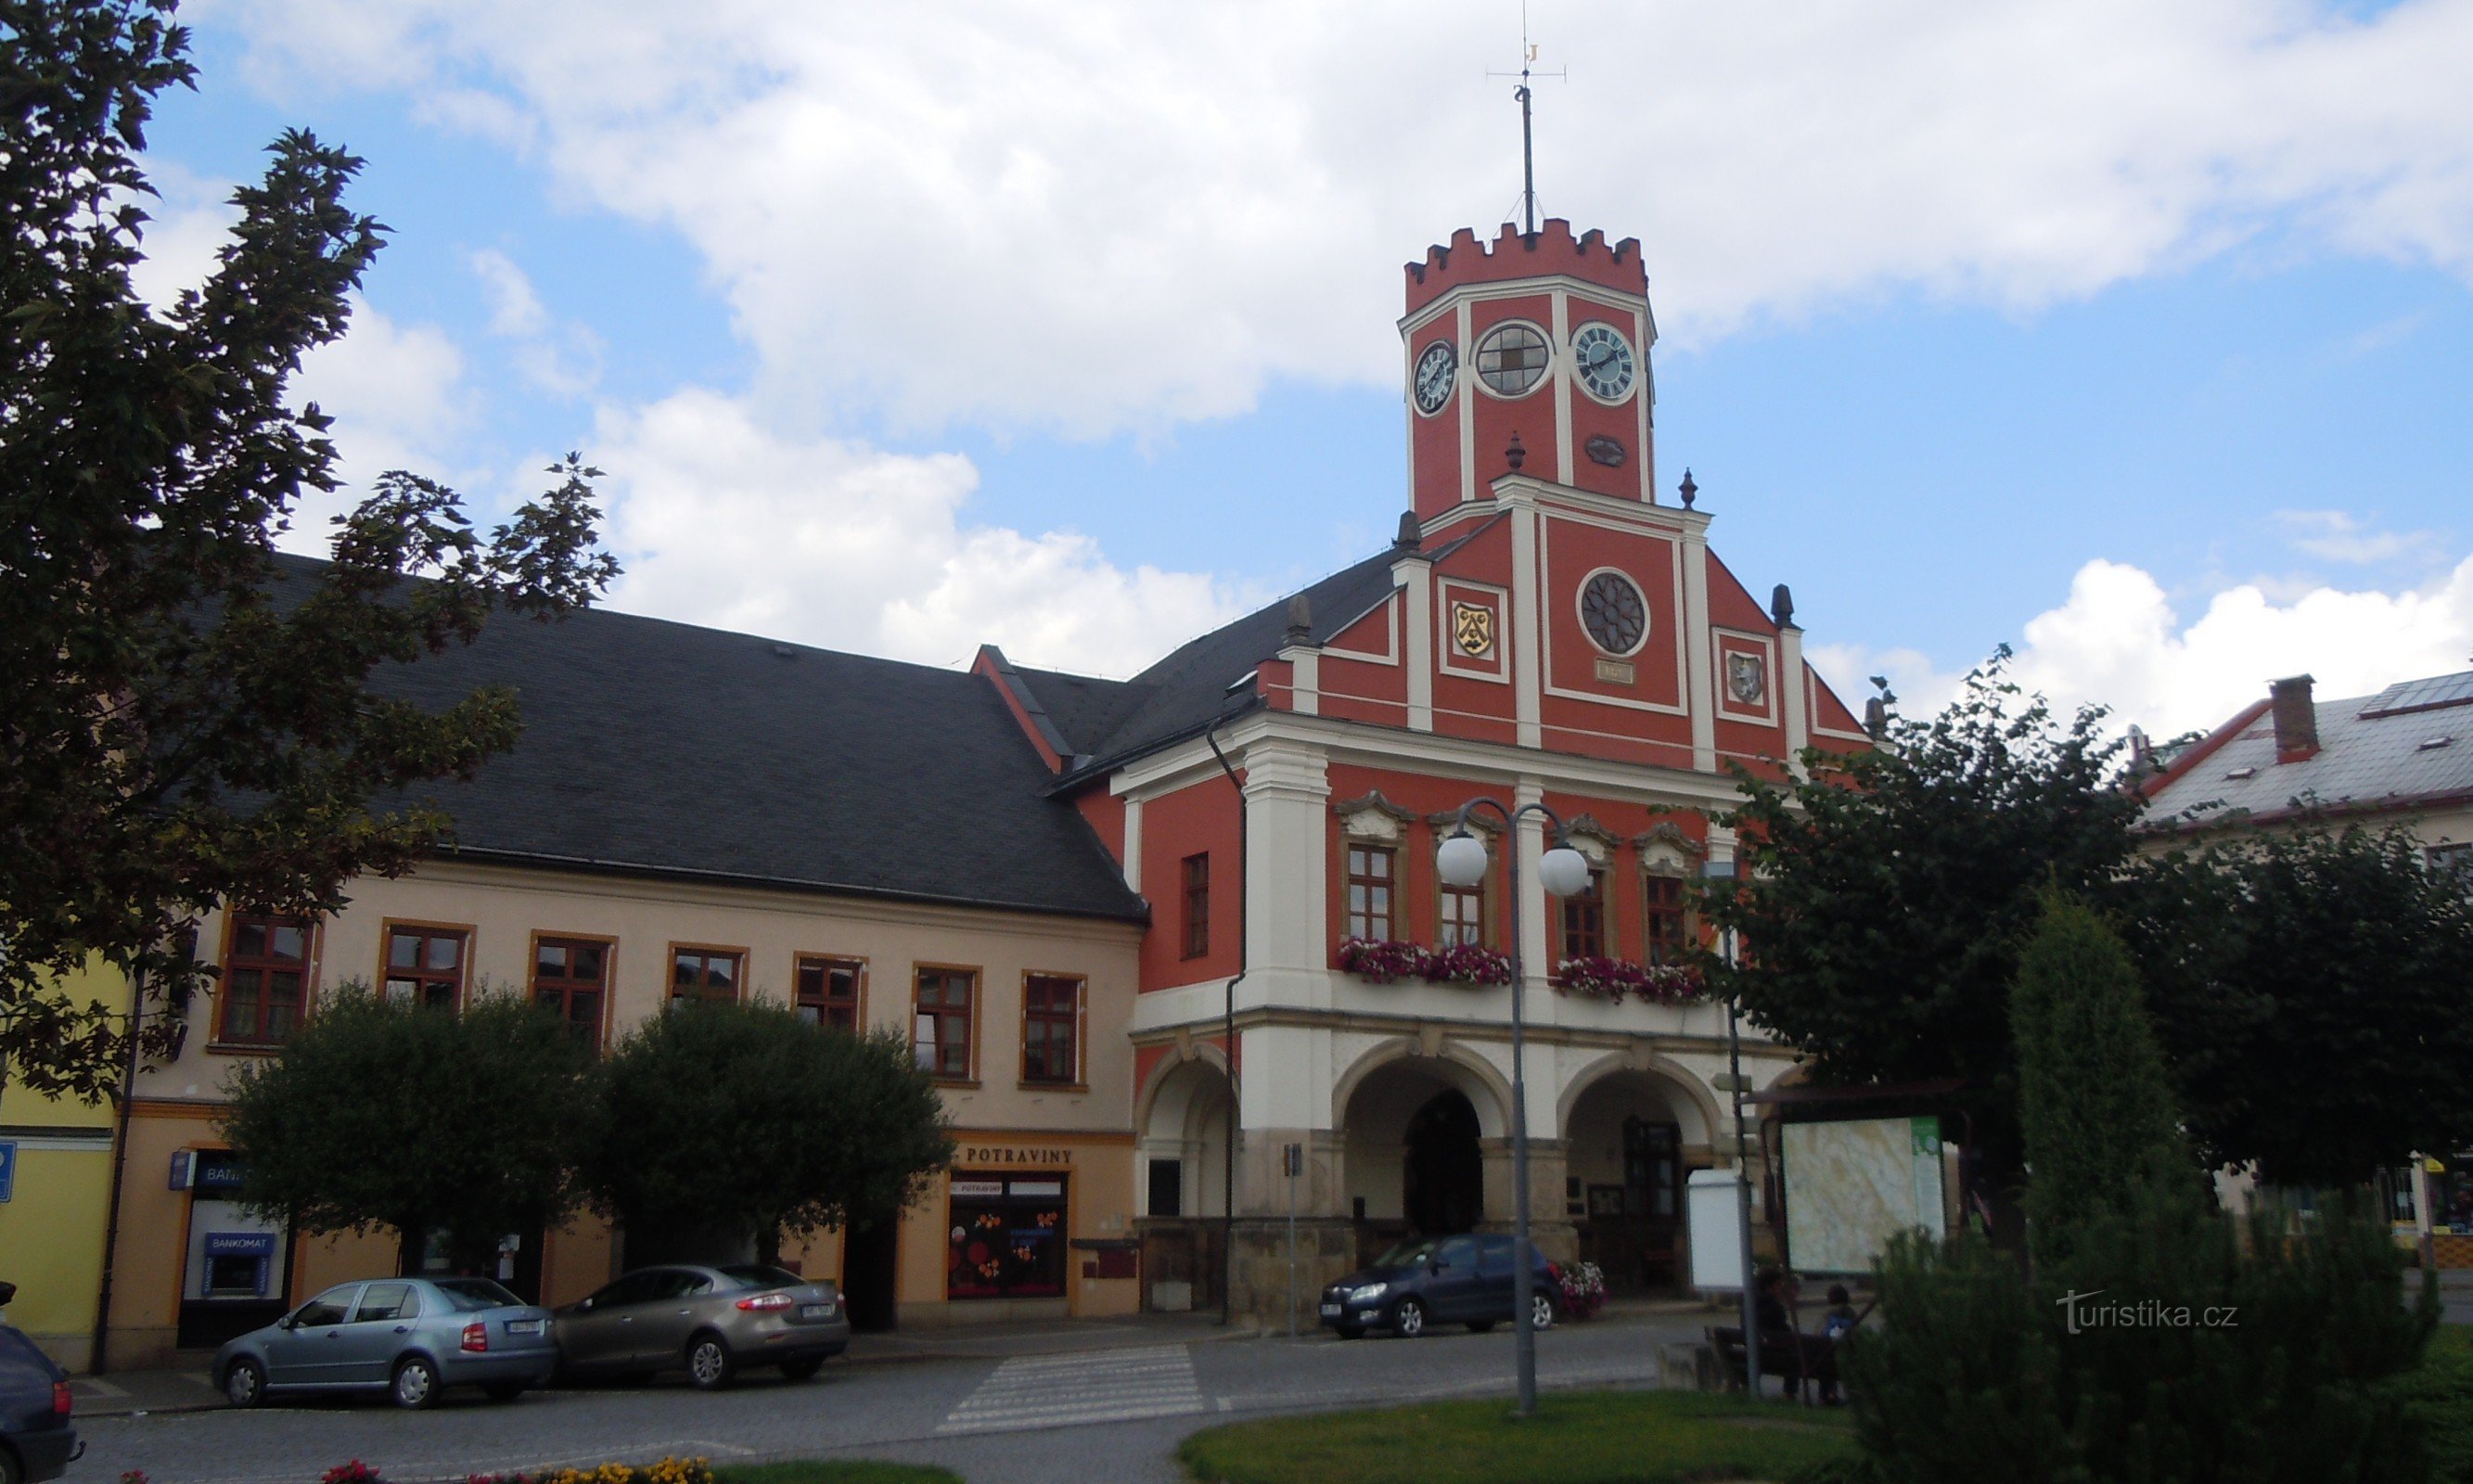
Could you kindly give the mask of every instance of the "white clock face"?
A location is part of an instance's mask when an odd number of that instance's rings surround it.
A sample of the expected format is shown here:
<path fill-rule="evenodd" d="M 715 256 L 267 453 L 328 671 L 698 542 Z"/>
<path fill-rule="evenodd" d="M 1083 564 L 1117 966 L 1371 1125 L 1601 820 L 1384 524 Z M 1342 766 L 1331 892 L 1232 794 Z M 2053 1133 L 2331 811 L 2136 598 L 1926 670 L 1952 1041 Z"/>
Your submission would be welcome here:
<path fill-rule="evenodd" d="M 1440 410 L 1449 400 L 1455 382 L 1456 356 L 1449 341 L 1437 341 L 1428 347 L 1415 363 L 1413 382 L 1416 406 L 1421 413 L 1430 415 Z"/>
<path fill-rule="evenodd" d="M 1598 321 L 1585 324 L 1573 339 L 1574 368 L 1583 386 L 1594 395 L 1606 401 L 1618 401 L 1629 393 L 1634 382 L 1636 368 L 1633 352 L 1624 338 L 1611 326 Z"/>

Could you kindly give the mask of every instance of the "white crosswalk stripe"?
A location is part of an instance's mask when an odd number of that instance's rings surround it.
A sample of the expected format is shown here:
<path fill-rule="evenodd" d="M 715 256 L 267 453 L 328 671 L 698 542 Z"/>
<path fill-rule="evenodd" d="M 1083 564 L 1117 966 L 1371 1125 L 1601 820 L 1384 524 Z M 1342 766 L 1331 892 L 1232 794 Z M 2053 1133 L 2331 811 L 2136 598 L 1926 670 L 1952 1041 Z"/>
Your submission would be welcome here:
<path fill-rule="evenodd" d="M 1005 1361 L 937 1427 L 939 1436 L 1074 1425 L 1191 1414 L 1205 1410 L 1188 1346 L 1168 1345 L 1064 1355 L 1020 1357 Z"/>

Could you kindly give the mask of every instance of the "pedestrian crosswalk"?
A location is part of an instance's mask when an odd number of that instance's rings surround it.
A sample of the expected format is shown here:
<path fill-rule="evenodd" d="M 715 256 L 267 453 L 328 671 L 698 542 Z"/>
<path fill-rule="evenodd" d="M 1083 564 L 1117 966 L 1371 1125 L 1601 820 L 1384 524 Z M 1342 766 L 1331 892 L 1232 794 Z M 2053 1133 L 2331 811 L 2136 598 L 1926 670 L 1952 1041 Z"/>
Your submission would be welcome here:
<path fill-rule="evenodd" d="M 936 1429 L 943 1436 L 1075 1425 L 1192 1414 L 1205 1410 L 1188 1346 L 1166 1345 L 1068 1354 L 1019 1357 L 1002 1362 Z"/>

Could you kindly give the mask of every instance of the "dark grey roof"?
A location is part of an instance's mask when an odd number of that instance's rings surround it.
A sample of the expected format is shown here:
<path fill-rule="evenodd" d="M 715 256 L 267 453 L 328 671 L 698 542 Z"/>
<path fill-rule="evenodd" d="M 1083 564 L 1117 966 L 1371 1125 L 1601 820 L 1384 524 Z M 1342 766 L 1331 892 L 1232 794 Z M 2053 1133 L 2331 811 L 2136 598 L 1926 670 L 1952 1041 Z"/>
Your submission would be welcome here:
<path fill-rule="evenodd" d="M 481 684 L 504 683 L 517 692 L 524 730 L 514 750 L 486 763 L 472 781 L 423 785 L 415 795 L 451 813 L 459 851 L 633 872 L 691 874 L 779 886 L 1140 921 L 1147 912 L 1076 809 L 1044 794 L 1053 778 L 989 682 L 976 675 L 780 642 L 596 609 L 546 625 L 500 613 L 474 645 L 382 672 L 372 682 L 381 692 L 438 709 Z M 297 579 L 316 564 L 286 559 Z"/>
<path fill-rule="evenodd" d="M 1274 657 L 1285 641 L 1289 598 L 1285 598 L 1185 644 L 1128 682 L 1094 682 L 1051 671 L 1018 671 L 1077 753 L 1093 760 L 1074 772 L 1093 773 L 1196 731 L 1250 696 L 1250 688 L 1232 696 L 1231 689 L 1261 662 Z M 1312 638 L 1324 643 L 1390 596 L 1396 586 L 1390 569 L 1399 550 L 1388 548 L 1303 588 L 1310 610 Z M 1092 729 L 1077 736 L 1076 726 Z"/>
<path fill-rule="evenodd" d="M 2300 799 L 2337 809 L 2401 807 L 2458 795 L 2473 795 L 2473 671 L 2391 685 L 2378 696 L 2321 701 L 2315 705 L 2320 751 L 2303 760 L 2278 764 L 2271 709 L 2264 710 L 2244 729 L 2155 793 L 2146 815 L 2160 826 L 2194 805 L 2220 801 L 2224 808 L 2208 812 L 2200 822 L 2235 808 L 2262 816 L 2288 810 Z"/>

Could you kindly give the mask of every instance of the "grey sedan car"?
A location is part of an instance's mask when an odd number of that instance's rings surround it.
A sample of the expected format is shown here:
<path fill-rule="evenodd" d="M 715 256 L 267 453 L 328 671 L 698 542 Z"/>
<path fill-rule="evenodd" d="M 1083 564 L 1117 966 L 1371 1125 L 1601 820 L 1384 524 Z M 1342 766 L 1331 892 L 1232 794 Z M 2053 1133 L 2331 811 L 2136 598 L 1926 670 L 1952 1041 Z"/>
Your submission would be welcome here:
<path fill-rule="evenodd" d="M 494 1282 L 477 1278 L 381 1279 L 341 1284 L 323 1292 L 278 1322 L 234 1338 L 218 1352 L 210 1374 L 228 1402 L 235 1407 L 255 1407 L 273 1391 L 385 1391 L 399 1407 L 430 1407 L 448 1386 L 477 1385 L 493 1400 L 507 1401 L 549 1378 L 558 1356 L 550 1311 L 524 1303 Z"/>
<path fill-rule="evenodd" d="M 776 1366 L 790 1379 L 805 1379 L 848 1347 L 852 1330 L 835 1285 L 760 1264 L 692 1265 L 681 1263 L 632 1271 L 589 1297 L 558 1311 L 557 1331 L 564 1376 L 648 1378 L 657 1372 L 684 1368 L 698 1388 L 714 1389 L 730 1384 L 744 1366 Z"/>

